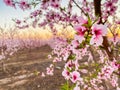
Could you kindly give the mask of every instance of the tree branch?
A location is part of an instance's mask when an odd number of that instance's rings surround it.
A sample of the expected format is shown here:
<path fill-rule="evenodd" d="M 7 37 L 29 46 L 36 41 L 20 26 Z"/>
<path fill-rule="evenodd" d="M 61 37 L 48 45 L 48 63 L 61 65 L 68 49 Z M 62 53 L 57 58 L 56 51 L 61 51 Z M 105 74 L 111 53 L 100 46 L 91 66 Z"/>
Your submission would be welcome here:
<path fill-rule="evenodd" d="M 72 0 L 77 7 L 83 12 L 85 16 L 87 16 L 87 12 L 86 14 L 83 9 L 77 4 L 75 0 Z"/>

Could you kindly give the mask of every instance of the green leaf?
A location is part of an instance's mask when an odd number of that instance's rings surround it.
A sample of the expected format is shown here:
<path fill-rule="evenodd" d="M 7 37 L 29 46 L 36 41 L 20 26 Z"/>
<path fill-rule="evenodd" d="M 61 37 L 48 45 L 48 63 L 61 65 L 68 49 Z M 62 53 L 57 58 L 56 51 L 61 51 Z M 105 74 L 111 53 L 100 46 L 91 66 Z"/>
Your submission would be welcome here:
<path fill-rule="evenodd" d="M 74 54 L 72 54 L 67 58 L 72 60 L 75 59 L 76 55 Z"/>
<path fill-rule="evenodd" d="M 68 85 L 67 81 L 66 83 L 61 86 L 60 90 L 73 90 L 74 86 L 75 88 L 75 84 L 73 85 Z"/>
<path fill-rule="evenodd" d="M 104 49 L 104 47 L 103 46 L 99 46 L 100 49 Z"/>
<path fill-rule="evenodd" d="M 88 26 L 90 25 L 86 24 L 81 25 L 84 26 L 88 28 L 90 27 Z"/>
<path fill-rule="evenodd" d="M 91 37 L 89 34 L 86 38 L 85 43 L 86 41 L 86 44 L 90 45 L 90 41 Z"/>
<path fill-rule="evenodd" d="M 67 84 L 65 83 L 66 84 L 62 85 L 61 90 L 67 90 Z"/>
<path fill-rule="evenodd" d="M 92 25 L 92 21 L 89 16 L 88 14 L 88 27 L 91 27 Z"/>
<path fill-rule="evenodd" d="M 34 70 L 34 74 L 37 76 L 38 76 L 40 72 L 36 70 L 35 72 Z"/>

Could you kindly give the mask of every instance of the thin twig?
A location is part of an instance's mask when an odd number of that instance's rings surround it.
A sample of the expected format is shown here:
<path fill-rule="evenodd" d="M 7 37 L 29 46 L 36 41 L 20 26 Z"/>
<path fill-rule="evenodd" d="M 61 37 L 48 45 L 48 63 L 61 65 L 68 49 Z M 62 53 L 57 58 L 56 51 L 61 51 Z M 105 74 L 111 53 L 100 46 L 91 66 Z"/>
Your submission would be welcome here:
<path fill-rule="evenodd" d="M 72 0 L 77 7 L 84 13 L 84 15 L 88 16 L 88 14 L 84 12 L 84 10 L 74 1 L 76 0 Z"/>

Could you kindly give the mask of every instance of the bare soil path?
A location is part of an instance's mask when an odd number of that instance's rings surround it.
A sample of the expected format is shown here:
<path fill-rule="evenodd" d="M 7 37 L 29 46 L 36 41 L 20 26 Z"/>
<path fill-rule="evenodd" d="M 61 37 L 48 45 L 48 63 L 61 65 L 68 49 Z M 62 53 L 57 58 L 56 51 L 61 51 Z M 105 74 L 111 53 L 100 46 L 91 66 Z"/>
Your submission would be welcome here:
<path fill-rule="evenodd" d="M 3 71 L 0 66 L 0 90 L 60 90 L 60 85 L 62 85 L 64 81 L 64 80 L 61 75 L 61 70 L 56 69 L 55 74 L 54 76 L 50 76 L 44 77 L 46 78 L 39 76 L 42 74 L 40 74 L 36 75 L 35 72 L 39 72 L 41 73 L 41 71 L 45 71 L 46 67 L 50 64 L 52 60 L 48 59 L 47 57 L 50 52 L 51 52 L 51 48 L 47 45 L 40 48 L 34 49 L 30 51 L 26 50 L 22 50 L 20 51 L 8 60 L 5 61 L 6 72 L 3 72 Z M 1 66 L 1 62 L 0 64 Z"/>

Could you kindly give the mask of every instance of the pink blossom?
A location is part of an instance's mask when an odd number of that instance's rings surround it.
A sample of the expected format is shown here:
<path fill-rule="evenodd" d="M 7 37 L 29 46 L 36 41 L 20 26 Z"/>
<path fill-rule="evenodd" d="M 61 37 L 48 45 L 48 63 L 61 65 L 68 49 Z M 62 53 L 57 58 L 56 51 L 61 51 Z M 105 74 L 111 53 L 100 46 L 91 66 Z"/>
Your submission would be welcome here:
<path fill-rule="evenodd" d="M 83 39 L 84 41 L 84 36 L 86 29 L 84 26 L 79 25 L 75 25 L 74 28 L 77 32 L 79 34 L 75 36 L 76 39 L 77 37 L 79 42 L 81 43 Z M 78 38 L 78 37 L 79 37 L 80 38 Z"/>
<path fill-rule="evenodd" d="M 14 5 L 13 0 L 4 0 L 5 4 L 8 6 L 10 6 L 15 7 L 15 3 Z"/>
<path fill-rule="evenodd" d="M 52 63 L 49 68 L 48 66 L 46 69 L 47 71 L 47 75 L 53 75 L 53 70 L 54 72 L 53 65 Z"/>
<path fill-rule="evenodd" d="M 81 72 L 84 73 L 88 73 L 88 70 L 84 69 L 82 69 Z"/>
<path fill-rule="evenodd" d="M 48 55 L 48 58 L 51 59 L 53 57 L 50 55 Z"/>
<path fill-rule="evenodd" d="M 47 70 L 47 75 L 53 75 L 53 69 L 49 68 L 45 69 Z"/>
<path fill-rule="evenodd" d="M 42 0 L 41 8 L 44 9 L 48 9 L 46 8 L 50 5 L 49 4 L 47 0 Z"/>
<path fill-rule="evenodd" d="M 80 45 L 79 44 L 78 40 L 73 40 L 72 43 L 71 43 L 74 48 L 76 48 Z M 78 39 L 79 39 L 79 38 L 78 37 Z"/>
<path fill-rule="evenodd" d="M 86 30 L 87 29 L 83 26 L 81 25 L 89 23 L 88 22 L 88 21 L 84 19 L 84 18 L 80 16 L 80 17 L 77 18 L 79 23 L 79 24 L 74 26 L 74 28 L 78 33 L 79 35 L 83 36 Z"/>
<path fill-rule="evenodd" d="M 114 13 L 117 9 L 117 7 L 116 6 L 112 6 L 110 9 L 109 14 L 111 15 L 115 14 Z"/>
<path fill-rule="evenodd" d="M 80 90 L 80 88 L 77 84 L 74 89 L 75 90 Z"/>
<path fill-rule="evenodd" d="M 117 23 L 115 24 L 120 24 L 120 20 L 115 22 Z"/>
<path fill-rule="evenodd" d="M 111 64 L 111 65 L 116 71 L 119 67 L 119 64 L 116 64 L 118 63 L 114 60 Z"/>
<path fill-rule="evenodd" d="M 72 61 L 70 60 L 65 64 L 65 68 L 69 68 L 71 70 L 75 65 L 76 64 Z"/>
<path fill-rule="evenodd" d="M 119 86 L 118 85 L 117 80 L 113 79 L 110 81 L 113 87 Z"/>
<path fill-rule="evenodd" d="M 45 77 L 45 74 L 42 72 L 41 76 L 44 77 Z"/>
<path fill-rule="evenodd" d="M 70 54 L 71 53 L 67 51 L 66 52 L 65 51 L 63 55 L 63 59 L 65 62 L 68 58 Z"/>
<path fill-rule="evenodd" d="M 21 0 L 19 4 L 21 5 L 19 5 L 22 10 L 24 10 L 30 8 L 30 6 L 25 0 Z"/>
<path fill-rule="evenodd" d="M 80 25 L 87 24 L 88 22 L 88 20 L 83 18 L 82 16 L 81 16 L 77 18 Z"/>
<path fill-rule="evenodd" d="M 43 27 L 43 26 L 47 25 L 47 22 L 45 21 L 43 22 L 38 24 L 39 27 Z"/>
<path fill-rule="evenodd" d="M 96 46 L 102 45 L 103 40 L 102 36 L 98 37 L 94 36 L 93 35 L 90 41 L 90 43 L 91 45 L 96 44 Z"/>
<path fill-rule="evenodd" d="M 35 19 L 32 24 L 33 28 L 37 28 L 36 27 L 38 20 L 39 19 Z"/>
<path fill-rule="evenodd" d="M 92 27 L 92 34 L 96 36 L 100 36 L 98 35 L 105 36 L 107 33 L 107 27 L 105 25 L 99 24 L 94 24 Z"/>
<path fill-rule="evenodd" d="M 78 34 L 78 35 L 83 36 L 86 30 L 86 28 L 85 27 L 80 25 L 80 24 L 76 25 L 75 24 L 74 28 Z"/>
<path fill-rule="evenodd" d="M 4 55 L 0 55 L 0 60 L 5 59 L 5 56 Z"/>
<path fill-rule="evenodd" d="M 30 26 L 26 25 L 22 25 L 24 26 L 17 26 L 17 28 L 22 29 L 28 28 Z"/>
<path fill-rule="evenodd" d="M 20 20 L 16 20 L 16 24 L 21 24 L 21 21 Z"/>
<path fill-rule="evenodd" d="M 105 36 L 107 33 L 107 27 L 104 25 L 99 24 L 101 25 L 95 24 L 92 26 L 92 33 L 93 35 L 90 41 L 90 43 L 91 45 L 96 44 L 97 46 L 101 45 L 103 41 L 103 37 L 101 36 Z"/>
<path fill-rule="evenodd" d="M 120 86 L 119 88 L 118 86 L 116 90 L 120 90 Z"/>
<path fill-rule="evenodd" d="M 58 8 L 59 6 L 59 0 L 50 0 L 51 6 L 55 8 Z"/>
<path fill-rule="evenodd" d="M 109 1 L 107 3 L 106 1 L 106 6 L 107 8 L 113 6 L 113 2 Z"/>
<path fill-rule="evenodd" d="M 98 73 L 98 78 L 106 80 L 111 78 L 111 76 L 115 69 L 111 66 L 104 66 L 101 71 L 101 73 Z"/>
<path fill-rule="evenodd" d="M 110 2 L 115 3 L 119 2 L 117 1 L 119 0 L 113 0 Z"/>
<path fill-rule="evenodd" d="M 63 75 L 65 79 L 69 80 L 70 76 L 70 72 L 65 69 L 64 69 L 62 73 L 62 77 Z"/>
<path fill-rule="evenodd" d="M 84 36 L 80 35 L 75 35 L 74 38 L 76 40 L 80 43 L 82 43 L 83 40 L 85 40 Z M 76 44 L 77 46 L 77 43 Z"/>
<path fill-rule="evenodd" d="M 55 57 L 57 58 L 54 58 L 53 62 L 55 63 L 56 62 L 60 62 L 61 60 L 62 59 Z"/>
<path fill-rule="evenodd" d="M 40 10 L 35 10 L 35 11 L 31 13 L 31 18 L 33 18 L 34 16 L 34 18 L 41 14 L 43 12 Z"/>
<path fill-rule="evenodd" d="M 77 71 L 73 71 L 71 74 L 72 78 L 71 76 L 71 80 L 74 84 L 75 83 L 80 80 L 80 73 Z"/>
<path fill-rule="evenodd" d="M 78 70 L 79 69 L 79 65 L 78 60 L 75 60 L 74 62 L 75 66 L 75 70 Z"/>

